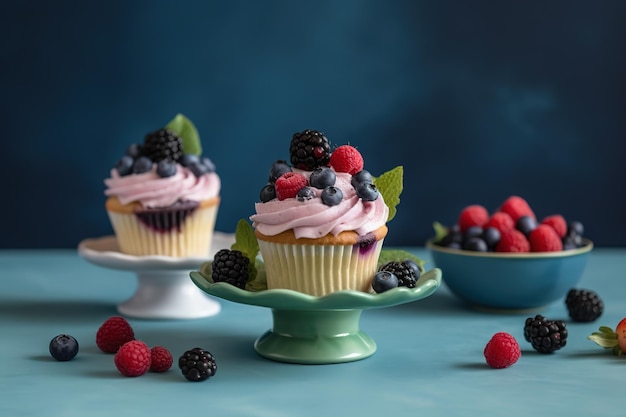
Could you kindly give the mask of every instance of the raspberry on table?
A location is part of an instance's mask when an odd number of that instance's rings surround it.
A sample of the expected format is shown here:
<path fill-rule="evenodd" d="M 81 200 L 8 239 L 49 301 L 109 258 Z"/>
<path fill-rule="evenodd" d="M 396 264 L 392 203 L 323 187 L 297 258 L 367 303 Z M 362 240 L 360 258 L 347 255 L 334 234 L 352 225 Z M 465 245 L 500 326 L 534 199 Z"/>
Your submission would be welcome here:
<path fill-rule="evenodd" d="M 565 322 L 561 320 L 550 320 L 540 314 L 533 317 L 526 318 L 524 329 L 524 336 L 526 341 L 531 343 L 532 347 L 540 353 L 551 353 L 562 348 L 566 345 L 568 333 Z"/>
<path fill-rule="evenodd" d="M 169 350 L 162 346 L 156 346 L 151 348 L 151 360 L 150 371 L 159 373 L 164 372 L 170 369 L 173 363 L 173 357 Z"/>
<path fill-rule="evenodd" d="M 504 332 L 495 333 L 486 345 L 483 352 L 486 361 L 489 366 L 496 369 L 501 369 L 509 367 L 517 362 L 521 355 L 521 350 L 519 345 L 515 338 L 511 334 Z"/>
<path fill-rule="evenodd" d="M 502 204 L 497 211 L 501 211 L 506 213 L 510 215 L 514 222 L 517 222 L 518 219 L 523 216 L 529 216 L 533 219 L 537 219 L 536 218 L 535 214 L 526 200 L 521 197 L 517 196 L 509 196 Z"/>
<path fill-rule="evenodd" d="M 134 377 L 143 375 L 150 369 L 151 363 L 151 350 L 144 342 L 137 340 L 132 340 L 121 346 L 114 357 L 114 362 L 117 368 L 122 375 L 130 377 Z"/>
<path fill-rule="evenodd" d="M 135 339 L 133 328 L 125 318 L 120 316 L 113 316 L 109 318 L 101 325 L 96 334 L 96 343 L 100 350 L 107 353 L 115 353 L 125 343 Z"/>
<path fill-rule="evenodd" d="M 529 233 L 528 238 L 530 245 L 530 250 L 533 252 L 544 252 L 561 251 L 563 248 L 563 244 L 561 239 L 553 227 L 546 224 L 539 224 L 536 228 Z"/>
<path fill-rule="evenodd" d="M 350 145 L 342 145 L 335 149 L 330 156 L 329 165 L 337 172 L 344 172 L 353 175 L 363 170 L 364 162 L 362 155 L 356 148 Z"/>
<path fill-rule="evenodd" d="M 600 317 L 604 310 L 604 303 L 597 293 L 591 290 L 583 289 L 570 289 L 566 296 L 565 303 L 570 317 L 573 321 L 580 322 L 590 322 L 594 321 Z"/>
<path fill-rule="evenodd" d="M 277 198 L 282 201 L 288 198 L 295 198 L 299 190 L 304 187 L 308 185 L 308 181 L 306 177 L 301 174 L 294 172 L 286 172 L 277 179 L 275 183 L 275 190 Z"/>
<path fill-rule="evenodd" d="M 567 223 L 565 219 L 562 215 L 551 215 L 544 218 L 541 222 L 541 224 L 545 224 L 550 226 L 556 231 L 558 236 L 562 239 L 566 236 L 568 231 L 568 227 Z"/>
<path fill-rule="evenodd" d="M 518 230 L 512 229 L 503 233 L 498 243 L 496 244 L 495 249 L 496 252 L 513 252 L 524 253 L 530 251 L 530 245 L 528 240 L 524 234 Z"/>
<path fill-rule="evenodd" d="M 487 222 L 489 218 L 489 214 L 487 210 L 484 206 L 476 204 L 477 205 L 470 205 L 464 208 L 461 212 L 458 219 L 457 224 L 459 225 L 461 233 L 465 233 L 465 231 L 471 227 L 476 226 L 482 227 Z"/>

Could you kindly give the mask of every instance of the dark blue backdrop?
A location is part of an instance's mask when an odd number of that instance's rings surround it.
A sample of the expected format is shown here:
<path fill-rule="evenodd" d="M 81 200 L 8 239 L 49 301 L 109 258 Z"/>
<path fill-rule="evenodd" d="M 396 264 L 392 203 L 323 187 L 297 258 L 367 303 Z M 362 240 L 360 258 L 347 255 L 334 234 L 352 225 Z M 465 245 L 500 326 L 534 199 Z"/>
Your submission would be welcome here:
<path fill-rule="evenodd" d="M 216 229 L 231 232 L 239 218 L 248 218 L 273 160 L 287 157 L 291 133 L 307 128 L 323 130 L 334 144 L 356 144 L 366 159 L 366 168 L 376 175 L 399 164 L 405 167 L 405 187 L 397 217 L 391 223 L 387 244 L 420 246 L 431 234 L 433 220 L 451 224 L 463 206 L 480 202 L 492 210 L 511 193 L 526 197 L 539 216 L 557 213 L 585 222 L 586 234 L 602 246 L 626 245 L 625 146 L 626 1 L 517 1 L 318 0 L 314 2 L 280 1 L 33 1 L 3 3 L 0 32 L 4 45 L 2 57 L 2 201 L 0 205 L 0 248 L 75 247 L 80 239 L 112 233 L 104 210 L 103 179 L 129 143 L 140 141 L 145 133 L 167 122 L 179 111 L 189 116 L 200 130 L 206 155 L 215 161 L 223 180 L 222 203 Z"/>

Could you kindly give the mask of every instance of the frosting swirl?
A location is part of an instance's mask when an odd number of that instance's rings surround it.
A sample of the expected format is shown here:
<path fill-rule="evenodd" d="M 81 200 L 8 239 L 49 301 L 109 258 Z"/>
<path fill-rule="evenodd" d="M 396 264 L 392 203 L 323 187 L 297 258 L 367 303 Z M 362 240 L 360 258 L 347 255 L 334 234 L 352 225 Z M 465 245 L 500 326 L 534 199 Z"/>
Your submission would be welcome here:
<path fill-rule="evenodd" d="M 250 216 L 253 226 L 261 233 L 268 236 L 273 236 L 293 228 L 295 238 L 320 238 L 330 233 L 335 236 L 344 231 L 354 231 L 360 235 L 364 235 L 377 229 L 385 224 L 389 214 L 389 210 L 385 203 L 381 194 L 373 201 L 365 201 L 358 197 L 354 188 L 351 184 L 352 175 L 345 173 L 336 173 L 336 180 L 335 187 L 341 189 L 344 198 L 338 205 L 332 206 L 325 205 L 320 198 L 322 190 L 314 189 L 315 197 L 309 200 L 300 201 L 295 198 L 288 198 L 281 201 L 276 199 L 263 203 L 258 201 L 255 205 L 256 214 Z M 312 172 L 293 169 L 308 178 Z"/>
<path fill-rule="evenodd" d="M 116 196 L 122 204 L 126 204 L 137 201 L 147 208 L 170 206 L 178 201 L 203 201 L 219 195 L 221 184 L 220 178 L 215 172 L 207 173 L 197 177 L 187 168 L 179 164 L 176 165 L 178 171 L 171 177 L 160 177 L 156 172 L 156 163 L 151 170 L 145 173 L 120 176 L 115 168 L 111 170 L 110 177 L 104 180 L 106 187 L 105 196 Z"/>

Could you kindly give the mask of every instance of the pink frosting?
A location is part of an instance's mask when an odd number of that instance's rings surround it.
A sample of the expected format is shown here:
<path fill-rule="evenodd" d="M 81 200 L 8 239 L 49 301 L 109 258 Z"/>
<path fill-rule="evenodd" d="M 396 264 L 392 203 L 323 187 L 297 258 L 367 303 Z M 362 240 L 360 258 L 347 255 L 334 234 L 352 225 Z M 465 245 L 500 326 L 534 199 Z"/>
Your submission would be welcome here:
<path fill-rule="evenodd" d="M 356 191 L 350 183 L 352 175 L 345 173 L 336 173 L 337 177 L 335 186 L 343 191 L 343 198 L 340 204 L 333 206 L 325 205 L 319 197 L 322 190 L 314 189 L 317 198 L 303 201 L 299 201 L 295 198 L 289 198 L 281 201 L 276 199 L 263 203 L 259 202 L 255 204 L 256 214 L 249 217 L 257 230 L 265 235 L 272 236 L 288 230 L 293 229 L 296 238 L 319 238 L 331 233 L 335 236 L 344 231 L 354 231 L 360 235 L 364 235 L 377 229 L 385 224 L 389 214 L 389 210 L 380 194 L 375 201 L 364 201 L 356 195 Z M 308 178 L 311 172 L 295 170 Z"/>
<path fill-rule="evenodd" d="M 110 178 L 104 180 L 106 187 L 105 196 L 117 196 L 122 205 L 137 201 L 147 208 L 156 207 L 167 207 L 178 201 L 203 201 L 218 196 L 220 191 L 221 183 L 219 176 L 214 172 L 197 177 L 188 169 L 177 163 L 177 172 L 173 176 L 161 178 L 156 172 L 156 164 L 154 164 L 151 171 L 145 173 L 120 176 L 116 169 L 112 169 Z"/>

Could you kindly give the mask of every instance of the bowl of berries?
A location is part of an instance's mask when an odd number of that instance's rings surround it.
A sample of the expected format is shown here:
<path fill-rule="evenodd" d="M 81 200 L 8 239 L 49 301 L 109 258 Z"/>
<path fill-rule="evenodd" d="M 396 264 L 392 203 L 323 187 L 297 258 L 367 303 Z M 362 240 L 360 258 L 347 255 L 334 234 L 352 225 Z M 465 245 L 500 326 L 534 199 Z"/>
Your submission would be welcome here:
<path fill-rule="evenodd" d="M 452 293 L 472 308 L 501 312 L 520 312 L 545 308 L 550 304 L 566 296 L 567 292 L 577 284 L 582 276 L 593 247 L 592 241 L 584 237 L 583 223 L 576 221 L 568 221 L 560 213 L 539 218 L 524 198 L 517 196 L 510 196 L 491 214 L 483 205 L 475 204 L 463 208 L 455 224 L 448 226 L 434 222 L 435 236 L 426 245 L 435 266 L 443 271 L 443 282 Z"/>

